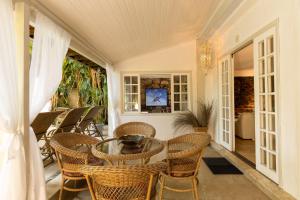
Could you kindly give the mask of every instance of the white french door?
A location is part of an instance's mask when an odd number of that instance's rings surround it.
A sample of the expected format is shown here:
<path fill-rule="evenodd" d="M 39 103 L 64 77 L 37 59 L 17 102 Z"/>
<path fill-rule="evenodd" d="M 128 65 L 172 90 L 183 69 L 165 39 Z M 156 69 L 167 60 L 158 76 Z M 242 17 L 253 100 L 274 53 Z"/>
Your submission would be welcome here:
<path fill-rule="evenodd" d="M 231 151 L 233 150 L 233 137 L 234 133 L 233 124 L 233 112 L 232 114 L 233 106 L 233 98 L 232 89 L 233 79 L 232 81 L 233 73 L 232 67 L 231 56 L 229 55 L 227 56 L 222 58 L 219 64 L 219 81 L 220 91 L 219 98 L 220 96 L 219 103 L 220 122 L 219 133 L 220 133 L 219 138 L 220 143 L 227 149 Z"/>
<path fill-rule="evenodd" d="M 278 103 L 277 70 L 277 55 L 276 30 L 274 26 L 254 39 L 254 59 L 255 81 L 255 109 L 256 145 L 256 168 L 261 172 L 274 181 L 278 183 L 278 122 Z"/>

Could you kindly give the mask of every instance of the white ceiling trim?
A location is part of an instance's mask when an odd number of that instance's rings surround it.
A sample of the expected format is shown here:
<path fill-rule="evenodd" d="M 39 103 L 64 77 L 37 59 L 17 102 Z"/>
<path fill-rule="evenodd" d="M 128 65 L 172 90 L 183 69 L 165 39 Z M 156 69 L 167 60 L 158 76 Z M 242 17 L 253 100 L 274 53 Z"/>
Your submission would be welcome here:
<path fill-rule="evenodd" d="M 39 2 L 37 0 L 33 0 L 30 2 L 31 8 L 31 19 L 35 20 L 35 16 L 34 15 L 36 11 L 40 12 L 42 13 L 64 29 L 70 34 L 72 38 L 71 41 L 70 48 L 88 58 L 97 64 L 105 68 L 106 64 L 112 64 L 110 60 L 108 59 L 92 45 L 81 36 L 72 28 L 65 23 L 48 9 Z"/>
<path fill-rule="evenodd" d="M 212 15 L 208 20 L 204 28 L 197 34 L 197 38 L 200 42 L 208 39 L 212 36 L 213 36 L 215 32 L 219 30 L 226 22 L 231 16 L 238 7 L 242 4 L 244 0 L 221 0 L 221 1 L 215 11 Z"/>

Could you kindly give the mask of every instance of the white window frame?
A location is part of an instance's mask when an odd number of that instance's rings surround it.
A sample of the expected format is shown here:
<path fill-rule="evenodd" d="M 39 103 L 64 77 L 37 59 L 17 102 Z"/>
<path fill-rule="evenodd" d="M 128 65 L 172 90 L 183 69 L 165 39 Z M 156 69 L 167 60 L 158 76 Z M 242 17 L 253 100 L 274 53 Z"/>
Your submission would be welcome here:
<path fill-rule="evenodd" d="M 188 100 L 187 102 L 188 110 L 191 110 L 192 106 L 192 102 L 191 98 L 192 98 L 191 72 L 185 72 L 178 72 L 174 73 L 170 72 L 121 72 L 121 76 L 122 80 L 121 81 L 121 101 L 122 109 L 121 109 L 123 114 L 140 114 L 144 112 L 141 112 L 141 95 L 140 91 L 141 83 L 140 85 L 141 80 L 141 76 L 149 74 L 149 75 L 153 74 L 157 75 L 162 74 L 166 75 L 166 74 L 170 75 L 171 81 L 171 113 L 147 113 L 150 114 L 170 114 L 184 112 L 186 111 L 174 111 L 174 80 L 173 82 L 174 75 L 187 75 L 187 81 L 188 89 L 187 94 Z M 137 76 L 138 78 L 138 110 L 136 111 L 126 111 L 125 108 L 125 82 L 124 77 L 126 77 L 127 76 Z M 181 97 L 181 92 L 180 94 L 180 99 Z"/>
<path fill-rule="evenodd" d="M 187 112 L 181 110 L 181 92 L 181 77 L 182 75 L 186 75 L 187 77 L 187 99 L 188 97 L 187 104 L 188 110 L 192 111 L 191 110 L 191 88 L 190 73 L 172 73 L 171 76 L 171 107 L 172 113 L 174 113 Z M 180 102 L 179 100 L 180 106 L 180 111 L 175 111 L 174 106 L 175 103 L 174 98 L 174 80 L 174 76 L 180 76 L 180 84 L 179 82 L 180 89 L 180 93 L 179 91 L 180 97 Z"/>
<path fill-rule="evenodd" d="M 132 73 L 127 73 L 122 75 L 122 88 L 121 86 L 122 90 L 122 111 L 125 113 L 139 113 L 141 112 L 140 93 L 140 74 Z M 136 111 L 125 111 L 125 100 L 126 88 L 125 90 L 126 85 L 129 85 L 127 84 L 125 84 L 125 77 L 137 77 L 137 81 L 138 93 L 137 91 L 138 97 L 138 110 Z M 130 85 L 132 85 L 132 84 L 128 84 Z"/>

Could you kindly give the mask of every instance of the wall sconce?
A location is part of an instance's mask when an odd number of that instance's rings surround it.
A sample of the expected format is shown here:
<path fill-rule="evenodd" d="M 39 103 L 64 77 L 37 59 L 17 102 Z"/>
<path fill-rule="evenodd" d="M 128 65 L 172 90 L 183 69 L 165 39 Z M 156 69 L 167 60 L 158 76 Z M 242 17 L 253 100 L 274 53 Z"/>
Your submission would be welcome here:
<path fill-rule="evenodd" d="M 212 67 L 213 69 L 213 49 L 211 43 L 207 42 L 205 42 L 201 44 L 198 49 L 198 64 L 200 69 L 204 71 L 205 75 Z"/>

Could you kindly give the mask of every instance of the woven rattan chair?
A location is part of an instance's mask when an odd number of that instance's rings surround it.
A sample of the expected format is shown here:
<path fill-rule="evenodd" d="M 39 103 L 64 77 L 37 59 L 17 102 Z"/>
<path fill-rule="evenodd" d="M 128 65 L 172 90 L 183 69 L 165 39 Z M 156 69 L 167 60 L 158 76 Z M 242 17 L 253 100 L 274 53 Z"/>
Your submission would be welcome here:
<path fill-rule="evenodd" d="M 194 199 L 198 200 L 199 196 L 197 188 L 197 179 L 198 171 L 200 166 L 201 158 L 203 150 L 210 142 L 210 136 L 205 133 L 192 133 L 186 135 L 180 136 L 172 139 L 168 141 L 167 146 L 167 160 L 168 168 L 166 172 L 162 172 L 160 178 L 160 182 L 161 186 L 160 191 L 160 199 L 162 199 L 163 194 L 163 190 L 166 189 L 177 192 L 188 192 L 193 191 Z M 170 179 L 174 181 L 178 181 L 185 180 L 185 181 L 190 180 L 193 187 L 188 189 L 183 189 L 167 186 L 166 185 L 166 179 Z"/>
<path fill-rule="evenodd" d="M 47 131 L 58 115 L 59 115 L 64 112 L 62 111 L 55 111 L 51 112 L 43 112 L 38 114 L 32 123 L 31 126 L 36 136 L 37 140 L 37 141 L 44 140 L 45 140 L 46 136 Z M 45 160 L 50 157 L 49 153 L 48 148 L 49 150 L 49 144 L 45 141 L 45 142 L 40 148 L 41 152 L 43 156 L 43 160 Z"/>
<path fill-rule="evenodd" d="M 156 132 L 155 128 L 151 125 L 143 122 L 127 122 L 129 123 L 125 123 L 117 127 L 114 132 L 114 136 L 118 138 L 125 135 L 142 135 L 148 137 L 155 137 Z"/>
<path fill-rule="evenodd" d="M 53 135 L 58 132 L 70 132 L 74 129 L 77 124 L 77 123 L 81 118 L 84 112 L 87 108 L 85 107 L 80 107 L 82 108 L 77 108 L 69 110 L 65 117 L 64 118 L 58 126 L 57 128 L 49 132 L 47 135 Z"/>
<path fill-rule="evenodd" d="M 130 165 L 110 166 L 96 167 L 90 166 L 86 166 L 82 168 L 82 173 L 86 175 L 93 200 L 132 200 L 130 199 L 139 200 L 150 200 L 151 192 L 152 188 L 155 183 L 155 178 L 159 173 L 161 171 L 165 170 L 167 167 L 166 163 L 162 162 L 157 162 L 159 163 L 144 165 Z"/>
<path fill-rule="evenodd" d="M 98 129 L 95 123 L 95 119 L 99 112 L 103 112 L 104 108 L 103 106 L 95 106 L 88 110 L 88 111 L 86 114 L 77 125 L 76 128 L 76 132 L 86 133 L 86 132 L 91 136 L 100 136 L 103 141 L 103 136 L 101 130 L 98 130 Z"/>
<path fill-rule="evenodd" d="M 58 115 L 59 115 L 64 112 L 62 111 L 55 111 L 51 112 L 45 112 L 39 113 L 32 123 L 31 126 L 32 127 L 38 141 L 42 138 L 47 131 Z"/>
<path fill-rule="evenodd" d="M 75 129 L 75 127 L 77 123 L 80 119 L 86 109 L 87 108 L 76 108 L 68 111 L 64 118 L 58 126 L 54 129 L 46 133 L 45 141 L 47 145 L 45 151 L 49 154 L 49 158 L 53 161 L 52 162 L 54 161 L 53 157 L 53 153 L 51 148 L 50 148 L 49 144 L 51 137 L 57 133 L 64 132 L 70 132 Z"/>
<path fill-rule="evenodd" d="M 78 188 L 70 186 L 70 182 L 74 182 L 79 181 L 86 180 L 84 175 L 80 171 L 81 167 L 86 164 L 97 165 L 102 165 L 103 161 L 94 157 L 91 153 L 90 149 L 92 144 L 96 144 L 100 141 L 98 139 L 93 137 L 81 134 L 75 133 L 58 133 L 51 138 L 50 143 L 51 146 L 54 150 L 57 158 L 59 167 L 61 171 L 62 176 L 61 191 L 60 189 L 59 200 L 63 199 L 62 198 L 63 190 L 77 192 L 89 189 L 87 186 Z"/>

